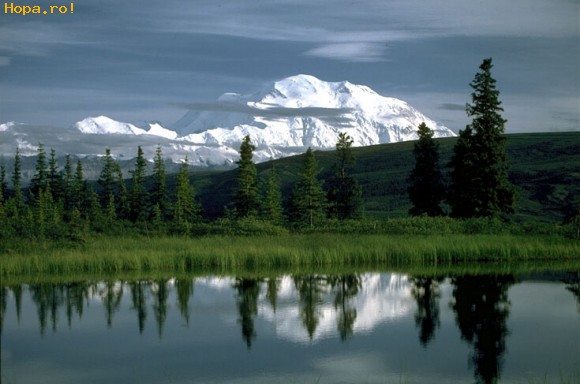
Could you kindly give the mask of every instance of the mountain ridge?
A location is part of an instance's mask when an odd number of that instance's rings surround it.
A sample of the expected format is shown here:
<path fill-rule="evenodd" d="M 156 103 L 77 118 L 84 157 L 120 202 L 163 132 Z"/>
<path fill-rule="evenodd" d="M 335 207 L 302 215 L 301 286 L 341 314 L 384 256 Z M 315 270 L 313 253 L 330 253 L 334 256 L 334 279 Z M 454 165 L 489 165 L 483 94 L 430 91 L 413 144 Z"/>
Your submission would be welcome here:
<path fill-rule="evenodd" d="M 355 147 L 412 140 L 417 139 L 417 126 L 424 121 L 434 132 L 434 137 L 450 137 L 455 135 L 450 129 L 433 121 L 405 102 L 395 98 L 382 96 L 367 86 L 354 84 L 347 81 L 327 82 L 310 75 L 303 74 L 283 78 L 251 94 L 225 93 L 212 103 L 193 103 L 188 106 L 191 110 L 168 128 L 156 122 L 139 125 L 117 121 L 105 116 L 88 117 L 65 128 L 32 126 L 16 123 L 0 124 L 0 149 L 8 151 L 10 147 L 26 148 L 22 155 L 33 155 L 38 142 L 58 152 L 82 155 L 102 155 L 105 148 L 110 148 L 113 156 L 120 158 L 133 158 L 138 146 L 142 146 L 148 159 L 153 158 L 156 146 L 161 146 L 164 154 L 174 162 L 180 162 L 186 157 L 193 166 L 234 166 L 238 156 L 238 148 L 244 136 L 249 135 L 255 147 L 254 160 L 260 162 L 303 153 L 308 147 L 324 150 L 333 149 L 339 133 L 345 132 L 353 139 Z"/>

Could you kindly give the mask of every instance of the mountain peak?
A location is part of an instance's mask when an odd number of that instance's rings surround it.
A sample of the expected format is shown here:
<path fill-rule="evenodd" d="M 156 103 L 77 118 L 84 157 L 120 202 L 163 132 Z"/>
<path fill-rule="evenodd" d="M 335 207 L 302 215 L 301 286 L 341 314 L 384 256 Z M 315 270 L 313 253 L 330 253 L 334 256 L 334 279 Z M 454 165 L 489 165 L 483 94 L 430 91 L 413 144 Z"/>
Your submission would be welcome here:
<path fill-rule="evenodd" d="M 254 143 L 261 145 L 304 148 L 309 146 L 325 149 L 333 149 L 339 133 L 346 130 L 353 139 L 355 146 L 360 146 L 416 139 L 418 125 L 424 121 L 434 132 L 435 137 L 455 136 L 452 131 L 428 118 L 402 100 L 390 97 L 381 96 L 367 86 L 354 84 L 347 81 L 327 82 L 306 74 L 298 74 L 274 82 L 259 92 L 247 95 L 231 94 L 223 94 L 218 100 L 216 108 L 189 112 L 175 124 L 174 128 L 180 136 L 197 143 L 209 141 L 237 148 L 244 136 L 250 134 Z M 223 108 L 223 102 L 228 102 L 228 108 Z"/>
<path fill-rule="evenodd" d="M 244 137 L 250 135 L 252 142 L 256 147 L 253 158 L 258 162 L 303 153 L 309 146 L 318 149 L 334 149 L 339 133 L 347 133 L 353 140 L 353 146 L 364 146 L 417 139 L 418 126 L 423 122 L 434 131 L 434 137 L 456 136 L 452 131 L 425 116 L 404 101 L 380 95 L 367 86 L 354 84 L 348 81 L 328 82 L 306 74 L 298 74 L 271 83 L 260 91 L 252 94 L 225 93 L 213 103 L 202 103 L 187 113 L 168 130 L 158 123 L 142 123 L 138 125 L 114 120 L 106 116 L 89 117 L 72 125 L 66 135 L 83 144 L 74 149 L 84 154 L 97 154 L 87 142 L 107 143 L 116 148 L 119 155 L 133 156 L 135 145 L 141 145 L 146 152 L 153 153 L 156 146 L 161 145 L 164 152 L 173 159 L 180 160 L 187 156 L 193 164 L 201 166 L 232 166 L 239 157 L 238 150 Z M 22 148 L 31 130 L 42 133 L 47 139 L 44 145 L 57 147 L 61 134 L 48 135 L 46 129 L 5 123 L 0 125 L 0 131 L 5 137 L 7 131 L 17 131 L 18 146 Z M 96 140 L 81 140 L 78 135 L 97 134 L 103 136 Z"/>

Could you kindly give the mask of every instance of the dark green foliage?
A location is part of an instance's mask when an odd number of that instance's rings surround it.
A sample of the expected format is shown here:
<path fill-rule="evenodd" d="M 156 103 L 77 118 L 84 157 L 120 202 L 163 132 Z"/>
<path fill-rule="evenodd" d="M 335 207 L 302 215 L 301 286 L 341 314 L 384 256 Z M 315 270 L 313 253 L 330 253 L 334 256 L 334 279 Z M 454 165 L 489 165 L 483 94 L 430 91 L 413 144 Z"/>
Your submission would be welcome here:
<path fill-rule="evenodd" d="M 276 171 L 274 167 L 272 167 L 266 183 L 265 194 L 263 206 L 263 213 L 262 217 L 274 224 L 282 224 L 283 218 L 282 196 Z"/>
<path fill-rule="evenodd" d="M 112 198 L 114 199 L 115 191 L 115 171 L 118 165 L 112 157 L 110 149 L 106 147 L 105 156 L 103 161 L 103 165 L 98 181 L 100 187 L 99 194 L 99 198 L 101 203 L 103 207 L 106 207 Z"/>
<path fill-rule="evenodd" d="M 71 157 L 68 153 L 65 158 L 65 162 L 64 169 L 62 175 L 62 194 L 64 214 L 67 221 L 72 217 L 72 212 L 75 205 L 74 184 L 74 178 L 72 166 Z"/>
<path fill-rule="evenodd" d="M 135 160 L 135 167 L 131 174 L 132 174 L 131 185 L 131 190 L 129 200 L 129 219 L 134 222 L 145 220 L 148 216 L 147 207 L 148 196 L 145 184 L 146 170 L 147 165 L 142 148 L 138 146 L 137 156 Z"/>
<path fill-rule="evenodd" d="M 63 197 L 64 192 L 63 189 L 63 176 L 58 169 L 58 165 L 56 159 L 55 151 L 52 147 L 51 149 L 48 166 L 48 183 L 52 196 L 55 201 L 60 201 Z"/>
<path fill-rule="evenodd" d="M 39 144 L 35 171 L 34 175 L 31 181 L 30 190 L 30 194 L 37 195 L 39 191 L 45 189 L 47 185 L 48 181 L 48 172 L 47 168 L 46 155 L 43 144 Z"/>
<path fill-rule="evenodd" d="M 317 178 L 318 172 L 318 167 L 314 153 L 310 147 L 309 147 L 305 155 L 303 166 L 289 200 L 289 218 L 292 223 L 301 226 L 307 226 L 312 228 L 316 224 L 323 220 L 325 207 L 325 195 L 320 182 Z"/>
<path fill-rule="evenodd" d="M 251 143 L 250 136 L 245 136 L 240 147 L 240 158 L 237 163 L 238 164 L 237 177 L 237 188 L 234 200 L 235 206 L 235 215 L 240 218 L 257 215 L 259 207 L 259 198 L 257 184 L 257 174 L 256 167 L 252 159 L 255 146 Z"/>
<path fill-rule="evenodd" d="M 468 116 L 473 117 L 473 121 L 465 130 L 461 132 L 450 164 L 453 168 L 451 179 L 452 184 L 449 199 L 451 214 L 455 217 L 483 217 L 499 215 L 504 216 L 514 213 L 515 191 L 508 178 L 509 165 L 505 145 L 504 125 L 506 121 L 499 114 L 503 109 L 499 100 L 499 92 L 495 87 L 496 80 L 491 77 L 492 59 L 485 59 L 480 67 L 481 72 L 477 73 L 470 85 L 474 90 L 472 94 L 473 104 L 467 104 L 466 109 Z"/>
<path fill-rule="evenodd" d="M 0 169 L 0 205 L 2 205 L 6 199 L 7 197 L 8 187 L 5 180 L 6 175 L 5 166 L 1 164 Z"/>
<path fill-rule="evenodd" d="M 415 143 L 413 152 L 415 159 L 415 166 L 410 174 L 408 191 L 410 200 L 413 206 L 408 212 L 412 215 L 419 215 L 438 216 L 444 214 L 441 206 L 445 193 L 442 177 L 439 165 L 439 145 L 433 138 L 433 131 L 428 128 L 425 123 L 421 123 L 418 128 L 419 140 Z"/>
<path fill-rule="evenodd" d="M 159 211 L 157 212 L 152 212 L 152 215 L 157 215 L 164 220 L 168 219 L 170 216 L 170 207 L 167 189 L 166 173 L 165 164 L 162 155 L 162 150 L 159 145 L 156 150 L 153 166 L 153 185 L 150 194 L 150 205 Z"/>
<path fill-rule="evenodd" d="M 86 207 L 88 199 L 88 189 L 86 181 L 84 178 L 83 168 L 80 160 L 77 160 L 74 179 L 73 184 L 73 189 L 72 193 L 74 197 L 73 202 L 73 207 L 82 212 Z"/>
<path fill-rule="evenodd" d="M 13 196 L 17 206 L 24 203 L 21 188 L 21 157 L 20 152 L 18 146 L 15 152 L 13 173 L 12 176 Z"/>
<path fill-rule="evenodd" d="M 117 163 L 115 171 L 116 178 L 119 189 L 117 201 L 118 201 L 117 207 L 117 214 L 120 219 L 129 219 L 130 211 L 129 199 L 127 191 L 126 185 L 121 168 Z"/>
<path fill-rule="evenodd" d="M 193 224 L 199 221 L 199 210 L 195 201 L 195 195 L 194 190 L 189 181 L 188 161 L 187 156 L 182 164 L 181 164 L 177 178 L 176 195 L 174 207 L 173 221 L 176 232 L 182 234 L 189 234 Z"/>
<path fill-rule="evenodd" d="M 337 161 L 334 165 L 334 170 L 333 174 L 327 181 L 328 189 L 327 196 L 329 216 L 340 220 L 349 219 L 355 219 L 361 217 L 361 212 L 362 200 L 361 202 L 362 191 L 357 179 L 351 175 L 355 160 L 351 147 L 353 143 L 353 139 L 344 133 L 340 133 L 336 148 Z"/>

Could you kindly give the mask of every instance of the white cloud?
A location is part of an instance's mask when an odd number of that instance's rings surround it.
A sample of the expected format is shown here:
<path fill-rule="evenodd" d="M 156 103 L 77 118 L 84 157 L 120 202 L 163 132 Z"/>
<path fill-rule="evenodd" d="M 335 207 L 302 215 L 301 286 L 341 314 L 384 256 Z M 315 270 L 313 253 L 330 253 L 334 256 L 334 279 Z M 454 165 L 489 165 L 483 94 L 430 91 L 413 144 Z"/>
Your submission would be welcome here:
<path fill-rule="evenodd" d="M 362 42 L 350 42 L 348 43 L 335 43 L 322 45 L 303 53 L 308 56 L 314 56 L 331 59 L 335 59 L 356 62 L 369 62 L 386 61 L 385 53 L 386 53 L 386 43 Z"/>

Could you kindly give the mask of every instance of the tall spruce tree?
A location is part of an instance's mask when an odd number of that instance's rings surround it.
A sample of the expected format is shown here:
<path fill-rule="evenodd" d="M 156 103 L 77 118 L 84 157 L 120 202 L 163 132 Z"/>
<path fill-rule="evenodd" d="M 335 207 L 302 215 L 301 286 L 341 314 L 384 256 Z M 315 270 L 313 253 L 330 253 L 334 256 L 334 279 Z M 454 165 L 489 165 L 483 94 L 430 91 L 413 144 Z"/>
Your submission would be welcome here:
<path fill-rule="evenodd" d="M 72 210 L 74 205 L 73 188 L 74 178 L 73 174 L 72 163 L 70 154 L 67 154 L 65 158 L 65 163 L 62 175 L 63 199 L 63 204 L 65 217 L 67 220 L 71 218 Z"/>
<path fill-rule="evenodd" d="M 354 154 L 352 152 L 353 139 L 345 133 L 340 133 L 336 146 L 337 160 L 334 166 L 334 171 L 332 176 L 328 181 L 328 190 L 327 195 L 329 216 L 340 220 L 347 219 L 355 219 L 360 217 L 361 213 L 361 197 L 362 193 L 361 188 L 357 180 L 350 173 L 351 169 L 355 162 Z"/>
<path fill-rule="evenodd" d="M 0 204 L 1 206 L 4 202 L 7 196 L 7 190 L 8 188 L 5 179 L 6 175 L 5 166 L 1 164 L 0 169 Z"/>
<path fill-rule="evenodd" d="M 317 178 L 318 168 L 314 153 L 309 146 L 306 154 L 303 167 L 298 180 L 294 187 L 293 191 L 290 198 L 290 219 L 293 223 L 312 227 L 318 222 L 324 218 L 325 200 L 325 195 L 320 182 Z"/>
<path fill-rule="evenodd" d="M 166 181 L 166 171 L 161 146 L 158 146 L 155 154 L 153 166 L 153 186 L 150 194 L 151 202 L 151 207 L 157 207 L 158 212 L 154 214 L 159 215 L 161 219 L 166 220 L 169 216 L 170 212 Z"/>
<path fill-rule="evenodd" d="M 116 164 L 115 171 L 115 175 L 119 189 L 118 193 L 117 204 L 118 202 L 117 214 L 118 218 L 123 219 L 129 219 L 130 211 L 130 207 L 128 194 L 122 170 L 119 164 Z"/>
<path fill-rule="evenodd" d="M 63 199 L 63 176 L 60 171 L 59 173 L 55 150 L 51 147 L 50 155 L 48 163 L 48 184 L 50 188 L 52 195 L 54 201 L 57 202 Z"/>
<path fill-rule="evenodd" d="M 81 212 L 83 211 L 87 204 L 88 198 L 88 189 L 86 181 L 84 178 L 84 173 L 82 163 L 80 159 L 77 159 L 73 184 L 73 194 L 74 198 L 73 203 L 73 208 Z"/>
<path fill-rule="evenodd" d="M 444 214 L 440 205 L 444 198 L 445 191 L 439 164 L 439 145 L 433 138 L 433 132 L 424 122 L 419 125 L 418 130 L 419 139 L 414 145 L 415 166 L 409 177 L 409 184 L 408 191 L 411 202 L 414 206 L 408 211 L 412 215 L 419 215 L 438 216 Z"/>
<path fill-rule="evenodd" d="M 256 167 L 252 159 L 255 147 L 251 142 L 249 135 L 244 137 L 240 147 L 240 158 L 237 163 L 238 164 L 237 179 L 238 186 L 235 196 L 235 212 L 237 217 L 240 218 L 251 216 L 255 216 L 258 212 L 259 206 L 259 199 L 257 183 L 257 172 Z"/>
<path fill-rule="evenodd" d="M 129 203 L 130 201 L 130 212 L 129 219 L 134 222 L 145 220 L 147 217 L 147 192 L 145 184 L 146 168 L 147 164 L 141 146 L 138 146 L 137 156 L 135 162 L 135 167 L 133 171 L 131 171 L 132 176 L 131 183 L 131 189 Z"/>
<path fill-rule="evenodd" d="M 24 203 L 24 198 L 22 193 L 21 180 L 22 176 L 21 171 L 21 156 L 18 146 L 15 152 L 13 172 L 12 175 L 13 197 L 17 207 L 21 207 Z"/>
<path fill-rule="evenodd" d="M 283 220 L 282 195 L 281 194 L 278 176 L 273 165 L 266 183 L 266 188 L 263 209 L 263 217 L 275 224 L 281 224 Z"/>
<path fill-rule="evenodd" d="M 492 58 L 483 60 L 480 70 L 470 84 L 474 91 L 472 95 L 472 104 L 466 104 L 466 111 L 468 116 L 473 117 L 473 121 L 465 130 L 460 132 L 460 137 L 455 147 L 450 165 L 454 168 L 451 174 L 451 187 L 449 201 L 452 216 L 459 217 L 488 217 L 511 214 L 514 210 L 515 192 L 514 188 L 508 179 L 509 162 L 505 148 L 504 128 L 506 121 L 499 113 L 503 111 L 499 97 L 499 91 L 495 88 L 496 80 L 491 76 Z"/>
<path fill-rule="evenodd" d="M 195 202 L 195 193 L 189 179 L 189 173 L 188 168 L 189 166 L 187 156 L 184 161 L 180 166 L 177 178 L 176 193 L 175 203 L 173 208 L 174 210 L 173 221 L 178 232 L 182 234 L 188 234 L 192 226 L 199 218 L 199 211 Z"/>
<path fill-rule="evenodd" d="M 113 158 L 110 149 L 106 148 L 105 152 L 105 156 L 103 161 L 103 165 L 98 181 L 100 187 L 99 194 L 99 199 L 103 208 L 108 206 L 111 200 L 114 200 L 115 190 L 115 171 L 117 164 Z"/>
<path fill-rule="evenodd" d="M 31 181 L 30 187 L 30 191 L 32 195 L 38 195 L 40 191 L 46 189 L 48 182 L 48 175 L 46 155 L 43 144 L 39 143 L 37 151 L 37 159 L 36 163 L 35 172 Z"/>

